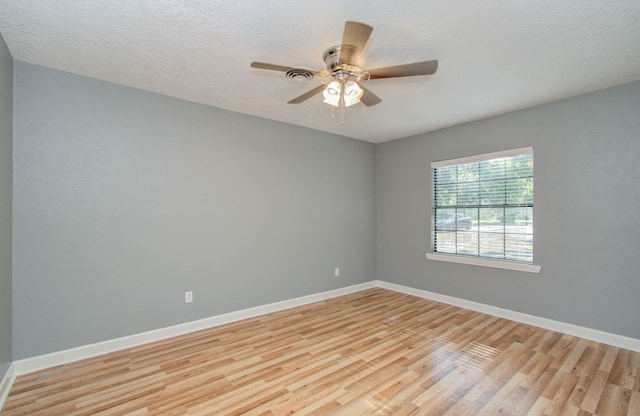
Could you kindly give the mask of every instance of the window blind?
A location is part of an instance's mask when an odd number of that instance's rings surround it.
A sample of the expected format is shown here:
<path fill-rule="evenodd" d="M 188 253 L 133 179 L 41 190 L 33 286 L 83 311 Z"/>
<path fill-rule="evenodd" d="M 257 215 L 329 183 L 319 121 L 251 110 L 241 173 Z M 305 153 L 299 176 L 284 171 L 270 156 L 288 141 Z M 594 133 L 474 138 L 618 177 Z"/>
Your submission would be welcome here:
<path fill-rule="evenodd" d="M 521 262 L 533 262 L 533 213 L 534 201 L 533 194 L 534 168 L 532 147 L 502 152 L 432 163 L 433 185 L 433 252 Z"/>

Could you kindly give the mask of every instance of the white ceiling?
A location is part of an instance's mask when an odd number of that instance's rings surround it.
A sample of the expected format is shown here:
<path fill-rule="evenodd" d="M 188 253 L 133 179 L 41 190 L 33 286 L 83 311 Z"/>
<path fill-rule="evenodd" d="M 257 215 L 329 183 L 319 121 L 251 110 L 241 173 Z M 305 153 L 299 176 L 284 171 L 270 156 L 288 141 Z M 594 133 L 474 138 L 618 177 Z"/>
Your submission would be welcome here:
<path fill-rule="evenodd" d="M 304 1 L 300 0 L 218 0 L 1 0 L 0 5 L 0 30 L 14 59 L 244 113 L 377 143 L 430 131 L 640 79 L 640 2 L 636 0 L 438 0 L 369 1 L 347 0 Z M 384 101 L 369 109 L 361 104 L 345 109 L 343 126 L 338 113 L 331 119 L 331 107 L 322 103 L 321 94 L 297 106 L 285 102 L 319 85 L 319 81 L 286 81 L 279 72 L 252 69 L 249 65 L 253 60 L 320 70 L 325 69 L 322 54 L 327 47 L 340 44 L 345 20 L 355 20 L 375 27 L 365 52 L 365 69 L 436 59 L 440 67 L 434 76 L 371 80 L 366 86 Z"/>

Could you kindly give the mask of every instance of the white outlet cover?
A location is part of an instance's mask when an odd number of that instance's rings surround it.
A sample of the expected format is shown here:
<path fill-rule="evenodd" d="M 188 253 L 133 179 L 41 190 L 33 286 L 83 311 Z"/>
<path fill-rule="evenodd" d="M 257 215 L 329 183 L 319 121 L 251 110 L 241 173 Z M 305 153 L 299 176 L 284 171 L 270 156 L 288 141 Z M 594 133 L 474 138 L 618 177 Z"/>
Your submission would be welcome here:
<path fill-rule="evenodd" d="M 193 292 L 191 291 L 186 291 L 185 294 L 185 303 L 189 303 L 193 302 Z"/>

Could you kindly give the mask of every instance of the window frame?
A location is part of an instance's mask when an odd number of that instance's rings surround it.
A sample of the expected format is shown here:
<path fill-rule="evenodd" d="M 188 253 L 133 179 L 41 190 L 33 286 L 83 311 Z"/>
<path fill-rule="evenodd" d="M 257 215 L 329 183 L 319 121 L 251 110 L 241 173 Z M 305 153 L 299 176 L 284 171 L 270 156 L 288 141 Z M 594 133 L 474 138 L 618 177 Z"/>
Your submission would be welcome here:
<path fill-rule="evenodd" d="M 534 263 L 535 258 L 530 262 L 499 259 L 461 254 L 434 252 L 436 234 L 435 233 L 436 222 L 435 213 L 435 178 L 434 174 L 436 168 L 457 165 L 480 162 L 495 159 L 518 156 L 525 154 L 534 154 L 533 147 L 524 147 L 515 149 L 444 160 L 431 162 L 430 167 L 431 191 L 431 208 L 430 212 L 431 224 L 430 223 L 431 237 L 430 252 L 426 254 L 427 259 L 465 264 L 536 273 L 540 272 L 541 266 Z M 531 209 L 533 210 L 535 205 L 535 201 Z M 532 257 L 533 253 L 534 248 L 532 248 Z"/>

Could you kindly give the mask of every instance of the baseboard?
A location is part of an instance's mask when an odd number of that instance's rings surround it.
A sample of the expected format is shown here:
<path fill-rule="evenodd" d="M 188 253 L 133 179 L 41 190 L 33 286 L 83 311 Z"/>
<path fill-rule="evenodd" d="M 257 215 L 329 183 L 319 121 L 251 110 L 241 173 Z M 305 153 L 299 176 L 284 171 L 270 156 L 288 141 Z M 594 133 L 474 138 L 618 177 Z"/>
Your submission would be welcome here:
<path fill-rule="evenodd" d="M 16 361 L 12 365 L 0 384 L 0 394 L 7 394 L 16 376 L 25 374 L 63 364 L 100 355 L 213 327 L 316 302 L 376 287 L 387 289 L 436 301 L 551 330 L 635 351 L 640 352 L 640 340 L 514 311 L 463 299 L 382 281 L 376 280 L 343 288 L 232 312 L 182 324 L 106 341 Z M 0 396 L 1 401 L 7 396 Z"/>
<path fill-rule="evenodd" d="M 0 411 L 1 411 L 7 398 L 14 381 L 15 381 L 16 375 L 14 363 L 12 363 L 9 367 L 7 371 L 0 381 Z"/>
<path fill-rule="evenodd" d="M 547 329 L 630 350 L 640 352 L 640 340 L 589 328 L 553 320 L 523 313 L 475 302 L 463 299 L 409 287 L 383 281 L 376 281 L 376 287 L 378 287 L 424 298 L 499 317 Z"/>
<path fill-rule="evenodd" d="M 364 283 L 319 293 L 241 310 L 186 323 L 110 340 L 43 355 L 19 360 L 14 362 L 16 375 L 22 375 L 59 365 L 129 348 L 152 342 L 161 340 L 254 317 L 316 302 L 356 292 L 375 287 L 375 280 Z"/>

